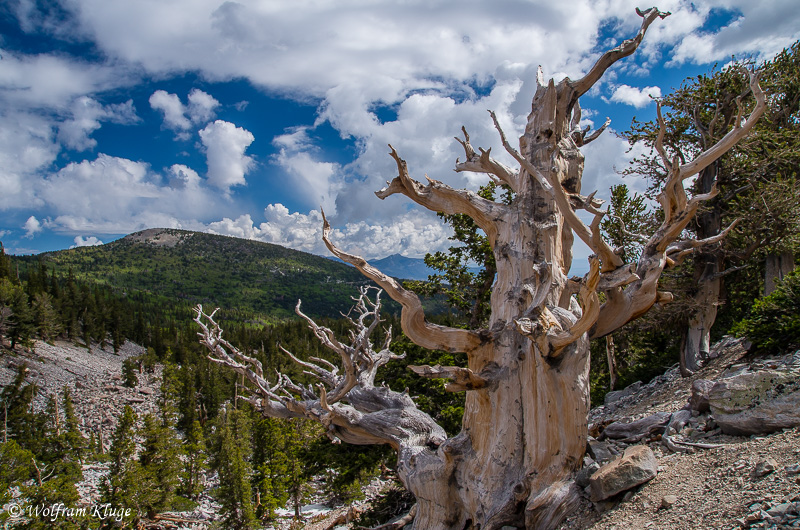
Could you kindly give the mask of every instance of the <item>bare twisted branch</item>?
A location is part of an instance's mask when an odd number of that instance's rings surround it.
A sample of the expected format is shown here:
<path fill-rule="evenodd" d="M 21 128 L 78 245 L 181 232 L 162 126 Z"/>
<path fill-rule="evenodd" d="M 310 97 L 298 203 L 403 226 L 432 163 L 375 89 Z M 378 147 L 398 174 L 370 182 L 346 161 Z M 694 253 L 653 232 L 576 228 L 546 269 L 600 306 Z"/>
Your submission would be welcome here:
<path fill-rule="evenodd" d="M 678 154 L 670 161 L 663 145 L 666 127 L 659 108 L 659 132 L 656 142 L 656 148 L 669 174 L 667 181 L 658 198 L 664 213 L 664 220 L 645 245 L 637 266 L 638 280 L 629 284 L 624 290 L 620 287 L 607 291 L 607 300 L 602 309 L 600 317 L 590 333 L 593 339 L 604 336 L 647 311 L 655 302 L 667 302 L 671 296 L 657 291 L 658 279 L 664 268 L 678 263 L 695 249 L 705 245 L 716 243 L 730 231 L 731 226 L 711 238 L 694 242 L 682 241 L 676 243 L 702 203 L 716 196 L 718 192 L 715 183 L 709 193 L 697 195 L 689 199 L 683 182 L 710 165 L 749 133 L 767 107 L 766 97 L 758 82 L 758 75 L 754 72 L 749 72 L 750 85 L 756 104 L 745 120 L 741 107 L 731 130 L 721 139 L 692 160 L 679 165 Z"/>
<path fill-rule="evenodd" d="M 354 266 L 363 274 L 385 289 L 392 299 L 403 305 L 401 319 L 403 330 L 412 341 L 425 348 L 443 350 L 453 352 L 463 352 L 470 353 L 479 347 L 482 343 L 481 332 L 454 328 L 433 324 L 426 321 L 421 301 L 416 294 L 403 288 L 396 280 L 388 276 L 369 264 L 361 257 L 344 252 L 333 244 L 330 239 L 331 227 L 323 211 L 323 240 L 329 250 L 337 257 Z"/>
<path fill-rule="evenodd" d="M 380 290 L 373 303 L 367 293 L 375 287 L 363 287 L 353 310 L 357 315 L 350 320 L 356 324 L 353 343 L 347 346 L 336 339 L 330 329 L 318 325 L 309 317 L 301 312 L 299 302 L 296 310 L 324 345 L 340 355 L 343 374 L 331 363 L 314 357 L 304 362 L 284 348 L 280 348 L 305 369 L 305 373 L 319 380 L 317 387 L 297 385 L 285 374 L 277 373 L 277 382 L 273 387 L 249 366 L 259 362 L 243 354 L 222 337 L 222 329 L 214 319 L 214 313 L 206 314 L 200 305 L 196 307 L 196 321 L 200 327 L 200 342 L 210 350 L 209 359 L 242 375 L 253 385 L 253 395 L 245 398 L 268 416 L 281 418 L 304 417 L 315 420 L 327 428 L 327 434 L 332 440 L 358 444 L 389 444 L 396 449 L 402 446 L 439 446 L 446 438 L 444 431 L 426 414 L 418 410 L 409 396 L 384 387 L 374 388 L 374 379 L 378 368 L 391 360 L 405 357 L 393 353 L 388 349 L 391 331 L 387 330 L 388 335 L 383 348 L 375 353 L 369 338 L 380 321 Z"/>

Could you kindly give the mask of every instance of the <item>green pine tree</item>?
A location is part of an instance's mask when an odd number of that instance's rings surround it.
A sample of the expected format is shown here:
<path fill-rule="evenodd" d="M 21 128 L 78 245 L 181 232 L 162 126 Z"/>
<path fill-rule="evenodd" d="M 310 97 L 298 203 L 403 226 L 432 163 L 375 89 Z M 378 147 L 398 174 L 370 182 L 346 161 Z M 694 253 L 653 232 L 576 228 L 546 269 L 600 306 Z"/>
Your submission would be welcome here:
<path fill-rule="evenodd" d="M 251 435 L 249 416 L 243 411 L 225 406 L 217 418 L 216 450 L 214 457 L 214 466 L 219 474 L 220 484 L 216 496 L 221 505 L 221 510 L 226 528 L 240 530 L 253 528 L 256 524 L 250 479 L 251 471 L 249 460 Z"/>
<path fill-rule="evenodd" d="M 122 364 L 123 380 L 124 386 L 131 388 L 135 388 L 138 384 L 137 370 L 136 363 L 131 359 L 125 359 Z"/>
<path fill-rule="evenodd" d="M 109 472 L 102 485 L 102 493 L 103 501 L 110 503 L 115 506 L 123 506 L 134 507 L 130 497 L 137 482 L 138 464 L 134 458 L 136 450 L 135 435 L 136 414 L 130 406 L 126 405 L 122 415 L 113 434 L 109 451 Z"/>
<path fill-rule="evenodd" d="M 53 298 L 48 292 L 39 292 L 34 297 L 32 306 L 34 326 L 40 337 L 45 341 L 50 341 L 56 337 L 60 331 L 59 315 L 54 307 Z"/>
<path fill-rule="evenodd" d="M 28 297 L 22 287 L 5 278 L 0 279 L 0 311 L 6 307 L 6 314 L 4 326 L 6 335 L 10 338 L 12 350 L 18 344 L 27 345 L 34 332 L 33 318 L 28 301 Z"/>
<path fill-rule="evenodd" d="M 206 456 L 207 448 L 205 442 L 204 432 L 198 420 L 194 420 L 184 439 L 183 449 L 185 456 L 181 487 L 181 493 L 191 499 L 196 500 L 203 491 L 203 475 L 207 468 Z"/>
<path fill-rule="evenodd" d="M 26 481 L 32 477 L 34 469 L 32 464 L 34 456 L 31 452 L 23 448 L 14 440 L 10 440 L 0 444 L 0 506 L 3 506 L 11 500 L 12 487 L 20 487 Z M 4 510 L 0 512 L 0 524 L 8 520 L 9 516 L 8 512 Z"/>
<path fill-rule="evenodd" d="M 7 279 L 11 280 L 14 276 L 13 277 L 11 262 L 10 258 L 6 255 L 4 247 L 1 241 L 0 244 L 0 279 Z"/>
<path fill-rule="evenodd" d="M 152 414 L 148 414 L 144 419 L 143 426 L 139 434 L 143 439 L 142 449 L 138 459 L 144 474 L 144 482 L 150 485 L 142 494 L 140 498 L 140 506 L 152 517 L 155 513 L 171 508 L 178 487 L 181 468 L 180 452 L 181 446 L 174 429 L 171 425 L 160 420 Z"/>
<path fill-rule="evenodd" d="M 258 495 L 259 502 L 257 508 L 257 514 L 259 518 L 272 518 L 276 509 L 285 506 L 289 498 L 289 456 L 285 453 L 286 437 L 289 426 L 287 422 L 277 419 L 264 417 L 255 422 L 253 444 L 254 448 L 253 461 L 254 472 L 253 483 Z"/>
<path fill-rule="evenodd" d="M 28 448 L 41 438 L 37 423 L 39 419 L 32 411 L 32 402 L 39 389 L 34 383 L 27 383 L 27 377 L 28 371 L 27 364 L 18 365 L 14 380 L 9 384 L 5 386 L 0 394 L 0 407 L 2 407 L 3 423 L 3 441 L 14 439 L 23 447 Z"/>
<path fill-rule="evenodd" d="M 65 385 L 63 391 L 62 404 L 64 411 L 64 435 L 71 454 L 77 460 L 82 464 L 89 445 L 88 441 L 80 431 L 78 424 L 78 419 L 74 408 L 70 388 Z"/>

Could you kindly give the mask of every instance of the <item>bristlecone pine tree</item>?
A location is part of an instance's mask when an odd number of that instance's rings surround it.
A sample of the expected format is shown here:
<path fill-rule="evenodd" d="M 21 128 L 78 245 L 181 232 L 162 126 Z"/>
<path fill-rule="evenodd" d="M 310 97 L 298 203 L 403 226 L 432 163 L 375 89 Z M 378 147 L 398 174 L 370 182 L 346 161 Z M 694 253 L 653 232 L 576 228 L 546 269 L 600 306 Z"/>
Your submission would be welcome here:
<path fill-rule="evenodd" d="M 406 164 L 392 147 L 399 175 L 376 195 L 381 199 L 398 193 L 433 211 L 470 216 L 488 236 L 496 259 L 497 273 L 491 297 L 491 315 L 486 329 L 464 330 L 427 323 L 419 298 L 359 257 L 341 251 L 329 240 L 330 226 L 325 219 L 323 238 L 331 253 L 355 266 L 403 306 L 401 325 L 408 338 L 423 347 L 467 354 L 468 367 L 410 366 L 420 376 L 449 379 L 448 391 L 467 391 L 462 431 L 451 439 L 428 415 L 418 410 L 410 396 L 374 384 L 376 369 L 395 357 L 386 342 L 377 352 L 368 339 L 379 322 L 380 299 L 370 300 L 363 290 L 356 307 L 350 346 L 339 342 L 330 330 L 318 325 L 296 308 L 319 339 L 341 357 L 341 370 L 323 359 L 295 360 L 321 381 L 316 388 L 296 384 L 283 374 L 274 385 L 264 379 L 261 363 L 237 350 L 223 338 L 212 316 L 196 308 L 201 340 L 211 351 L 210 358 L 246 376 L 255 386 L 251 401 L 271 417 L 307 417 L 322 423 L 333 440 L 356 444 L 389 444 L 398 451 L 398 475 L 417 500 L 413 514 L 413 529 L 498 529 L 505 525 L 535 529 L 554 528 L 579 502 L 579 490 L 572 480 L 586 449 L 589 396 L 589 339 L 606 335 L 673 296 L 656 290 L 661 271 L 679 262 L 707 241 L 680 240 L 681 233 L 710 193 L 688 199 L 683 185 L 747 134 L 764 109 L 766 100 L 754 74 L 749 78 L 757 105 L 745 120 L 742 110 L 727 136 L 692 160 L 668 159 L 660 139 L 656 146 L 670 175 L 659 197 L 664 221 L 647 241 L 637 263 L 626 264 L 601 236 L 601 201 L 580 193 L 584 157 L 579 148 L 599 136 L 580 129 L 579 97 L 590 89 L 614 62 L 634 52 L 653 20 L 668 15 L 654 8 L 639 13 L 643 20 L 638 35 L 602 55 L 583 79 L 545 82 L 540 72 L 532 107 L 518 150 L 511 146 L 492 115 L 506 150 L 519 162 L 517 171 L 491 158 L 489 151 L 475 152 L 465 132 L 466 161 L 456 163 L 456 171 L 482 172 L 511 188 L 515 196 L 510 204 L 495 202 L 433 180 L 424 185 L 410 178 Z M 568 279 L 575 232 L 594 252 L 588 274 L 579 281 Z M 587 227 L 577 215 L 578 208 L 591 212 L 595 220 Z M 606 293 L 602 307 L 597 292 Z"/>

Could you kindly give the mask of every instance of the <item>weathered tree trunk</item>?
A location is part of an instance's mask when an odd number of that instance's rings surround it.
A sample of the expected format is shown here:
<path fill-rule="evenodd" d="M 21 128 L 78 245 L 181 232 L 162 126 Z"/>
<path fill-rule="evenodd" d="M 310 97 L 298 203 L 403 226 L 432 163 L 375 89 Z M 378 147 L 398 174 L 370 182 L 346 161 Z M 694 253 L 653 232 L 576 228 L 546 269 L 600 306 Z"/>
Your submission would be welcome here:
<path fill-rule="evenodd" d="M 794 269 L 794 254 L 788 251 L 780 253 L 769 253 L 766 258 L 765 275 L 765 287 L 764 296 L 769 295 L 775 290 L 777 283 L 781 280 Z"/>
<path fill-rule="evenodd" d="M 710 334 L 711 329 L 715 322 L 720 302 L 720 296 L 723 285 L 723 278 L 719 275 L 721 258 L 717 256 L 708 256 L 708 260 L 703 267 L 699 262 L 695 265 L 698 270 L 695 275 L 697 290 L 693 297 L 694 307 L 695 309 L 688 322 L 682 344 L 680 359 L 681 374 L 687 377 L 697 371 L 708 357 L 711 345 Z"/>
<path fill-rule="evenodd" d="M 606 352 L 609 375 L 609 390 L 614 390 L 616 384 L 617 372 L 617 365 L 615 347 L 613 336 L 610 334 L 606 336 Z"/>
<path fill-rule="evenodd" d="M 754 76 L 750 82 L 759 104 L 749 117 L 720 142 L 685 164 L 663 158 L 670 176 L 659 200 L 665 213 L 661 226 L 648 240 L 637 264 L 626 264 L 601 237 L 602 201 L 580 194 L 583 160 L 579 147 L 598 137 L 580 129 L 579 97 L 588 91 L 614 62 L 634 52 L 651 22 L 666 15 L 654 8 L 641 14 L 644 20 L 637 36 L 603 55 L 583 79 L 545 82 L 540 73 L 530 115 L 518 150 L 510 145 L 492 112 L 504 146 L 521 166 L 517 172 L 491 158 L 488 151 L 475 152 L 464 130 L 465 162 L 456 162 L 456 170 L 487 173 L 514 193 L 511 204 L 495 202 L 431 179 L 426 186 L 411 178 L 406 164 L 392 147 L 399 175 L 376 194 L 382 199 L 398 193 L 435 212 L 469 215 L 486 234 L 495 256 L 497 273 L 491 297 L 491 315 L 486 329 L 464 330 L 427 323 L 419 298 L 360 258 L 338 249 L 330 239 L 331 228 L 325 218 L 322 237 L 331 253 L 360 270 L 402 305 L 401 325 L 408 338 L 424 348 L 466 353 L 468 367 L 410 366 L 419 376 L 449 379 L 446 390 L 467 392 L 462 431 L 450 440 L 429 416 L 416 408 L 410 396 L 372 385 L 378 367 L 394 357 L 387 344 L 376 352 L 368 339 L 378 322 L 379 298 L 372 304 L 364 291 L 358 302 L 351 347 L 338 342 L 329 329 L 320 327 L 297 309 L 324 345 L 340 354 L 344 373 L 322 359 L 294 360 L 322 382 L 317 390 L 296 384 L 283 374 L 273 387 L 264 378 L 260 362 L 241 353 L 221 337 L 221 330 L 201 306 L 196 309 L 203 342 L 212 352 L 210 359 L 243 374 L 254 386 L 254 396 L 247 399 L 271 417 L 308 417 L 324 424 L 331 439 L 357 444 L 389 443 L 398 452 L 398 476 L 417 499 L 413 528 L 420 530 L 498 529 L 506 525 L 535 529 L 553 529 L 579 501 L 579 491 L 572 480 L 586 449 L 589 400 L 589 338 L 603 337 L 672 296 L 656 290 L 661 271 L 709 241 L 677 241 L 703 200 L 713 197 L 714 192 L 688 200 L 683 183 L 709 165 L 747 133 L 764 108 L 765 98 Z M 572 260 L 573 233 L 582 239 L 596 254 L 590 258 L 590 272 L 579 282 L 566 279 Z M 595 216 L 588 227 L 575 212 L 583 208 Z M 597 290 L 605 292 L 607 302 L 601 307 Z"/>
<path fill-rule="evenodd" d="M 719 273 L 724 269 L 723 259 L 719 252 L 700 251 L 694 253 L 694 281 L 696 290 L 693 295 L 693 313 L 689 318 L 681 342 L 680 362 L 681 374 L 685 377 L 691 375 L 699 369 L 703 361 L 707 359 L 710 349 L 710 332 L 716 319 L 723 279 Z M 719 203 L 713 199 L 703 212 L 698 213 L 694 221 L 696 236 L 701 239 L 717 236 L 723 230 Z M 696 194 L 709 194 L 714 187 L 720 170 L 720 164 L 716 161 L 699 173 L 694 186 Z M 704 143 L 710 143 L 710 138 L 703 137 Z"/>

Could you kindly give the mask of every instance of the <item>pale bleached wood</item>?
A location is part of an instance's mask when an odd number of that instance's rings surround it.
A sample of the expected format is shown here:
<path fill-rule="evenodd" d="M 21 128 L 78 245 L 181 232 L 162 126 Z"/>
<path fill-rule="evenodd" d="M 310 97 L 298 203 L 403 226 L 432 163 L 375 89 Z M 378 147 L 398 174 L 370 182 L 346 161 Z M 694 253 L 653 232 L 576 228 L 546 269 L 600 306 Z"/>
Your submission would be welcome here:
<path fill-rule="evenodd" d="M 398 176 L 384 188 L 375 193 L 381 200 L 395 193 L 403 194 L 418 204 L 432 211 L 450 214 L 464 214 L 470 216 L 487 235 L 491 243 L 495 240 L 497 229 L 494 219 L 506 209 L 506 205 L 500 204 L 483 198 L 473 192 L 466 190 L 456 190 L 438 181 L 428 178 L 428 185 L 423 185 L 410 177 L 406 163 L 390 144 L 390 154 L 394 159 L 398 168 Z"/>
<path fill-rule="evenodd" d="M 457 158 L 456 163 L 455 171 L 458 172 L 468 171 L 489 174 L 496 182 L 506 184 L 516 193 L 519 189 L 519 172 L 512 169 L 491 157 L 491 148 L 487 150 L 480 148 L 480 155 L 477 154 L 471 144 L 469 135 L 463 126 L 462 130 L 465 140 L 455 137 L 465 150 L 466 158 L 465 162 L 461 162 Z"/>
<path fill-rule="evenodd" d="M 657 8 L 653 7 L 643 12 L 636 8 L 637 14 L 643 18 L 640 30 L 634 38 L 625 41 L 617 47 L 604 53 L 585 76 L 571 84 L 576 93 L 576 99 L 590 90 L 594 85 L 603 75 L 607 69 L 619 60 L 634 53 L 642 41 L 645 34 L 648 28 L 656 18 L 665 18 L 671 14 L 668 12 L 660 12 Z"/>
<path fill-rule="evenodd" d="M 329 250 L 337 257 L 354 266 L 366 276 L 378 284 L 396 301 L 402 305 L 401 323 L 404 331 L 415 343 L 427 348 L 444 350 L 454 352 L 471 352 L 480 346 L 483 341 L 481 334 L 477 331 L 458 329 L 434 324 L 427 322 L 420 299 L 416 294 L 403 288 L 395 279 L 384 274 L 361 257 L 345 252 L 334 245 L 330 239 L 331 227 L 323 213 L 324 222 L 323 229 L 323 240 Z"/>

